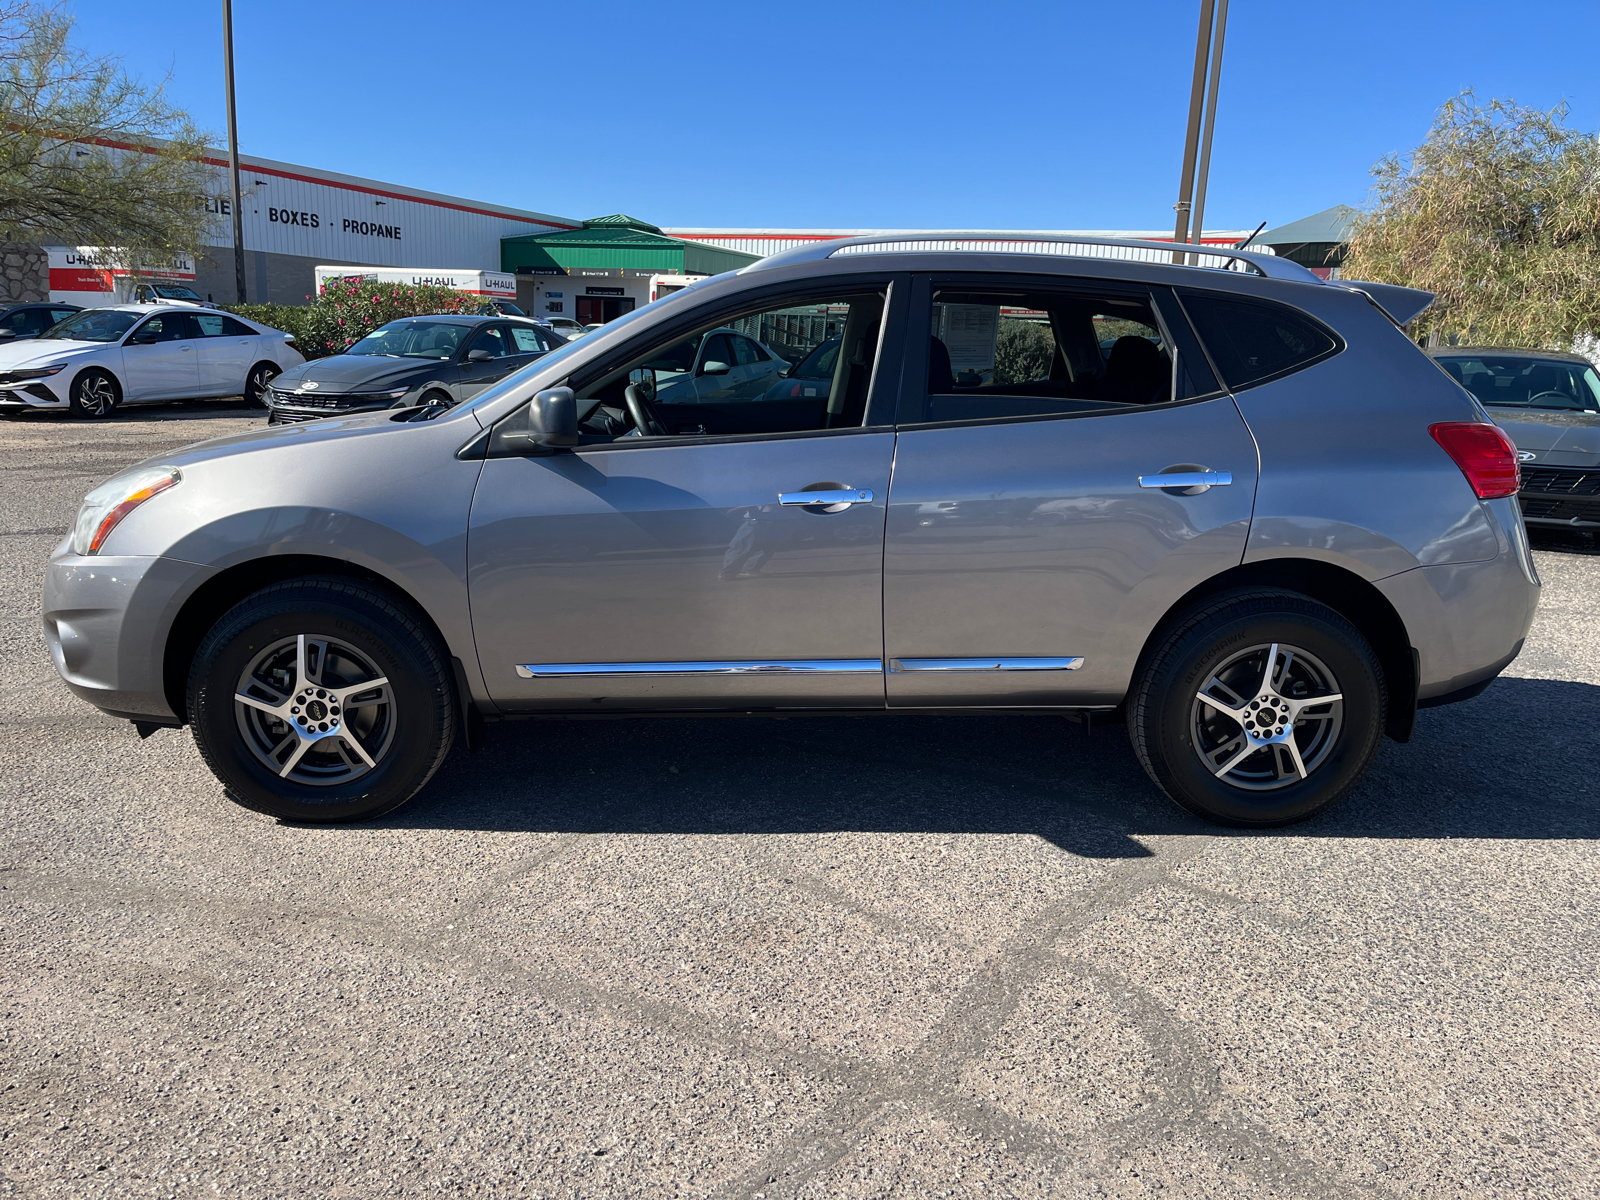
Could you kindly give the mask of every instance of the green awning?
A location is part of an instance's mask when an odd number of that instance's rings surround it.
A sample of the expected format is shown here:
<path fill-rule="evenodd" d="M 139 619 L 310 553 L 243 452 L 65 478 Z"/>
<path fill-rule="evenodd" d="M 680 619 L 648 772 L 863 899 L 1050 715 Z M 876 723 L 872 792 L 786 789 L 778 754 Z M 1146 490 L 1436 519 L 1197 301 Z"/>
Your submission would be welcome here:
<path fill-rule="evenodd" d="M 715 274 L 744 267 L 759 260 L 757 256 L 663 235 L 657 227 L 620 213 L 585 221 L 582 229 L 501 238 L 501 269 L 508 273 L 526 272 L 543 273 L 581 269 L 635 269 L 662 273 Z"/>

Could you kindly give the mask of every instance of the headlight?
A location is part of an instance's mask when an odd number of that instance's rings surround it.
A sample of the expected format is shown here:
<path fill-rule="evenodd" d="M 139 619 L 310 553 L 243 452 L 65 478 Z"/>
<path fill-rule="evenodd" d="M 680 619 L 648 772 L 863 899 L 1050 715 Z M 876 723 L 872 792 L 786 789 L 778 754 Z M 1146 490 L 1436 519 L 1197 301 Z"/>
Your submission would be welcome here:
<path fill-rule="evenodd" d="M 145 501 L 177 484 L 183 478 L 177 468 L 153 466 L 114 478 L 92 492 L 82 502 L 76 521 L 72 542 L 73 552 L 79 555 L 97 555 L 105 540 L 121 520 Z"/>
<path fill-rule="evenodd" d="M 64 363 L 59 363 L 41 367 L 19 369 L 0 375 L 0 382 L 13 383 L 49 377 L 54 375 L 65 369 L 68 364 Z"/>

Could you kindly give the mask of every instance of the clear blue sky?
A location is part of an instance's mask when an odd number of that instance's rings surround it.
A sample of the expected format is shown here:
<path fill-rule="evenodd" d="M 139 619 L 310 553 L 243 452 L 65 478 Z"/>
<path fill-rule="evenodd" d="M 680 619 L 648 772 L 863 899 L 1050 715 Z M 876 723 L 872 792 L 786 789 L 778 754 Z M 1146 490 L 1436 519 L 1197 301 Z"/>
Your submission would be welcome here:
<path fill-rule="evenodd" d="M 1165 228 L 1172 224 L 1199 2 L 1174 3 L 748 3 L 670 2 L 443 4 L 433 0 L 234 0 L 241 150 L 247 153 L 578 218 L 625 211 L 662 225 L 1013 228 Z M 1215 228 L 1279 224 L 1339 203 L 1364 204 L 1375 160 L 1420 142 L 1440 102 L 1464 88 L 1545 108 L 1566 100 L 1578 129 L 1600 127 L 1600 3 L 1557 0 L 1518 5 L 1461 0 L 1348 0 L 1340 5 L 1238 0 L 1232 3 L 1206 225 Z M 169 95 L 221 138 L 225 130 L 219 0 L 134 5 L 75 0 L 80 47 L 117 56 L 148 81 L 170 74 Z"/>

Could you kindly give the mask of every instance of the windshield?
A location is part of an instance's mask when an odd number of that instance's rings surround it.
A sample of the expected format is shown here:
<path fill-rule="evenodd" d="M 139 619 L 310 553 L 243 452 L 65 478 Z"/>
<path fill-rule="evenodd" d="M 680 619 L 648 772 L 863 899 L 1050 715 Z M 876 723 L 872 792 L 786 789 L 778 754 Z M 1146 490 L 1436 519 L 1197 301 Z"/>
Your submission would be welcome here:
<path fill-rule="evenodd" d="M 155 285 L 152 290 L 161 298 L 199 301 L 200 297 L 196 292 L 187 287 L 172 285 Z"/>
<path fill-rule="evenodd" d="M 57 339 L 107 343 L 116 341 L 141 319 L 142 314 L 109 309 L 88 309 L 73 315 L 55 325 L 40 335 L 40 339 Z"/>
<path fill-rule="evenodd" d="M 452 356 L 473 326 L 462 324 L 408 318 L 388 323 L 342 352 L 348 355 L 392 356 L 444 360 Z"/>
<path fill-rule="evenodd" d="M 1439 358 L 1440 365 L 1482 403 L 1489 406 L 1553 410 L 1600 412 L 1600 378 L 1593 367 L 1587 363 L 1512 355 L 1453 355 Z"/>

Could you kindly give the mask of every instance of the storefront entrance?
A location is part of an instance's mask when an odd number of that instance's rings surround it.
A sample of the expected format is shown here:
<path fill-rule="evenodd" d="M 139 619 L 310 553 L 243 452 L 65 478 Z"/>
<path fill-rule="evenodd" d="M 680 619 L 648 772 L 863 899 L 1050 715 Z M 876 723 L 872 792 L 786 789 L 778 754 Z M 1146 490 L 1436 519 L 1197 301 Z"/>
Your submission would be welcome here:
<path fill-rule="evenodd" d="M 637 304 L 634 298 L 623 296 L 598 296 L 585 295 L 576 297 L 576 318 L 579 323 L 584 325 L 609 322 L 633 310 Z"/>

